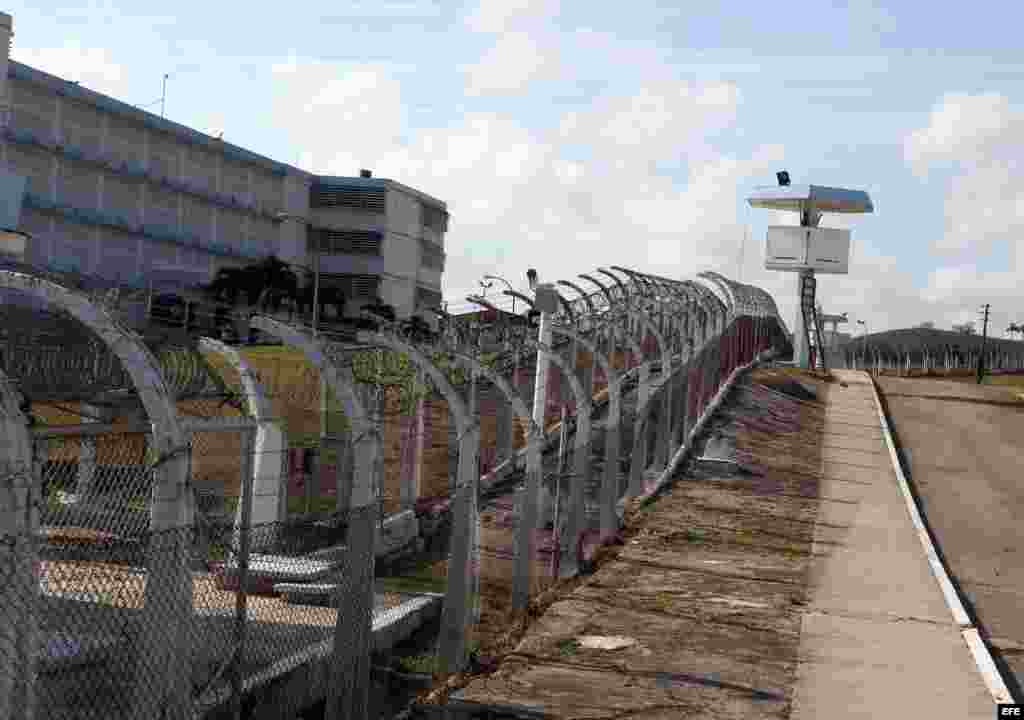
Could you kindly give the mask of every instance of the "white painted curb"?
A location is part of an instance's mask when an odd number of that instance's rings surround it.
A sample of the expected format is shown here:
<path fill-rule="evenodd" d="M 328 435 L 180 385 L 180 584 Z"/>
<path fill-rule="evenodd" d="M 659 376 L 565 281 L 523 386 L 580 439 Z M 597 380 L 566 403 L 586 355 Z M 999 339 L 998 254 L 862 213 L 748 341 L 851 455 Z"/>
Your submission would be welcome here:
<path fill-rule="evenodd" d="M 1012 703 L 1014 700 L 989 651 L 972 622 L 952 583 L 948 572 L 937 554 L 933 540 L 923 522 L 921 514 L 900 464 L 892 438 L 889 424 L 881 404 L 877 386 L 869 375 L 878 416 L 900 490 L 904 498 L 906 506 L 927 558 L 929 565 L 964 640 L 972 654 L 978 669 L 995 703 Z"/>

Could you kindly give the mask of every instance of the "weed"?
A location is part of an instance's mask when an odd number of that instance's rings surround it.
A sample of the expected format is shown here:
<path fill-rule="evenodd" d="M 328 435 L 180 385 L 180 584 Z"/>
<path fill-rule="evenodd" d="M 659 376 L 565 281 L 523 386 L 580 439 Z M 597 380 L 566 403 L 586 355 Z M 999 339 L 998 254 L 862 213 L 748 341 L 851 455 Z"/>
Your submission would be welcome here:
<path fill-rule="evenodd" d="M 695 543 L 703 541 L 705 538 L 705 534 L 703 530 L 695 529 L 688 529 L 685 534 L 685 537 L 688 542 L 695 542 Z"/>
<path fill-rule="evenodd" d="M 437 668 L 437 657 L 432 653 L 424 653 L 418 655 L 398 657 L 396 663 L 399 669 L 407 673 L 416 674 L 434 674 Z"/>
<path fill-rule="evenodd" d="M 580 646 L 579 641 L 573 638 L 558 640 L 557 647 L 558 645 L 559 654 L 563 656 L 572 656 L 577 652 Z"/>

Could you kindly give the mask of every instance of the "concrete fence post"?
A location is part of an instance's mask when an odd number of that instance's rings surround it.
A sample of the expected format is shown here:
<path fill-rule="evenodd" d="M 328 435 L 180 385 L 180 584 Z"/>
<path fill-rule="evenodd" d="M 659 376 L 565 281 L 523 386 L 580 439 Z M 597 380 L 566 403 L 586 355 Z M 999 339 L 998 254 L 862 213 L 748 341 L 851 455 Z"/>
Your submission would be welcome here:
<path fill-rule="evenodd" d="M 237 584 L 234 626 L 234 648 L 230 676 L 232 691 L 231 705 L 233 719 L 240 720 L 242 714 L 244 679 L 244 663 L 247 645 L 247 630 L 248 623 L 247 606 L 249 583 L 249 563 L 253 532 L 254 454 L 257 428 L 241 430 L 240 467 L 240 493 L 233 540 L 233 551 L 235 555 L 234 571 Z"/>
<path fill-rule="evenodd" d="M 562 578 L 577 574 L 579 567 L 578 550 L 582 536 L 585 531 L 585 488 L 590 484 L 591 446 L 591 421 L 590 417 L 592 409 L 589 403 L 577 410 L 577 424 L 574 447 L 573 462 L 573 471 L 570 481 L 569 506 L 567 510 L 566 529 L 560 550 L 562 554 L 560 565 Z"/>
<path fill-rule="evenodd" d="M 354 481 L 354 454 L 352 445 L 353 437 L 350 429 L 343 429 L 332 435 L 326 436 L 324 439 L 335 452 L 336 459 L 334 480 L 335 484 L 335 512 L 341 517 L 346 517 L 351 509 L 351 505 Z"/>
<path fill-rule="evenodd" d="M 522 611 L 527 607 L 529 597 L 533 564 L 536 558 L 536 537 L 538 525 L 539 505 L 539 495 L 542 482 L 542 468 L 540 451 L 543 441 L 543 436 L 538 426 L 534 425 L 527 442 L 528 446 L 525 497 L 515 514 L 518 523 L 515 532 L 515 559 L 512 596 L 512 605 L 515 610 Z"/>
<path fill-rule="evenodd" d="M 513 421 L 514 413 L 511 403 L 502 395 L 498 394 L 496 398 L 496 464 L 510 458 L 512 451 L 512 440 L 514 425 Z"/>
<path fill-rule="evenodd" d="M 19 403 L 4 374 L 0 370 L 0 541 L 0 573 L 3 577 L 0 589 L 0 720 L 31 719 L 35 714 L 37 631 L 37 612 L 39 583 L 35 570 L 35 536 L 38 523 L 35 493 L 38 487 L 38 470 L 26 419 L 19 409 Z"/>
<path fill-rule="evenodd" d="M 331 720 L 368 716 L 374 592 L 375 542 L 377 513 L 374 492 L 380 481 L 377 457 L 382 451 L 380 434 L 372 421 L 362 421 L 353 425 L 354 474 L 348 515 L 346 565 L 343 577 L 336 593 L 337 613 L 325 718 Z M 364 402 L 362 408 L 370 406 Z"/>
<path fill-rule="evenodd" d="M 474 588 L 473 576 L 474 564 L 472 535 L 477 521 L 477 489 L 478 485 L 477 462 L 480 438 L 479 425 L 475 425 L 459 439 L 458 489 L 452 508 L 452 531 L 445 600 L 442 616 L 441 638 L 439 644 L 439 671 L 444 674 L 457 672 L 464 668 L 467 658 L 468 639 L 467 635 L 470 624 L 470 611 L 474 605 L 472 595 Z"/>
<path fill-rule="evenodd" d="M 619 485 L 620 418 L 618 413 L 612 415 L 610 407 L 605 426 L 605 462 L 603 482 L 601 490 L 600 511 L 600 534 L 602 543 L 608 541 L 617 533 L 619 528 L 616 507 L 618 499 Z"/>

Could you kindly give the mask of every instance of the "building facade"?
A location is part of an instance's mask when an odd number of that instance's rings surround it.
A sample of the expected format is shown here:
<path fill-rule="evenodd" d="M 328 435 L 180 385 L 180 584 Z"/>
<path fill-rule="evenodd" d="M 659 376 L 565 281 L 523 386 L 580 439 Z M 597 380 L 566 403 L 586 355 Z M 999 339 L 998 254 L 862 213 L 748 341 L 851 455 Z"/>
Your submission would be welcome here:
<path fill-rule="evenodd" d="M 157 279 L 170 285 L 209 281 L 219 268 L 245 265 L 270 255 L 311 271 L 319 265 L 321 286 L 339 286 L 357 304 L 378 296 L 404 317 L 425 306 L 440 306 L 447 212 L 445 203 L 392 180 L 374 178 L 365 170 L 357 177 L 318 176 L 273 160 L 9 59 L 9 40 L 1 44 L 0 95 L 5 101 L 0 158 L 11 171 L 28 178 L 19 229 L 29 234 L 25 259 L 36 265 L 97 275 L 114 282 L 145 286 Z M 1 14 L 0 23 L 10 27 L 10 16 Z"/>

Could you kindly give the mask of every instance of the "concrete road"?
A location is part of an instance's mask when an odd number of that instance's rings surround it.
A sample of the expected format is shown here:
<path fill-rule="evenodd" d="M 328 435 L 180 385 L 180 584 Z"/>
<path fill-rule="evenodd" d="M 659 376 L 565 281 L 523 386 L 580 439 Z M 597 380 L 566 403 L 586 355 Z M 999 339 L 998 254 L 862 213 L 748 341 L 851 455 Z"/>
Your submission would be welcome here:
<path fill-rule="evenodd" d="M 837 382 L 823 388 L 825 399 L 821 437 L 820 497 L 829 499 L 821 504 L 815 527 L 813 553 L 809 571 L 809 595 L 801 623 L 799 663 L 791 719 L 796 720 L 866 720 L 870 718 L 926 717 L 947 720 L 983 720 L 994 716 L 994 704 L 935 581 L 901 493 L 881 429 L 869 377 L 863 372 L 836 370 Z"/>
<path fill-rule="evenodd" d="M 879 380 L 912 482 L 923 503 L 922 509 L 950 571 L 980 626 L 988 634 L 995 659 L 1014 675 L 1006 678 L 1011 691 L 1020 697 L 1024 678 L 1024 403 L 1016 395 L 1022 388 L 1004 388 L 941 380 L 884 377 Z"/>

